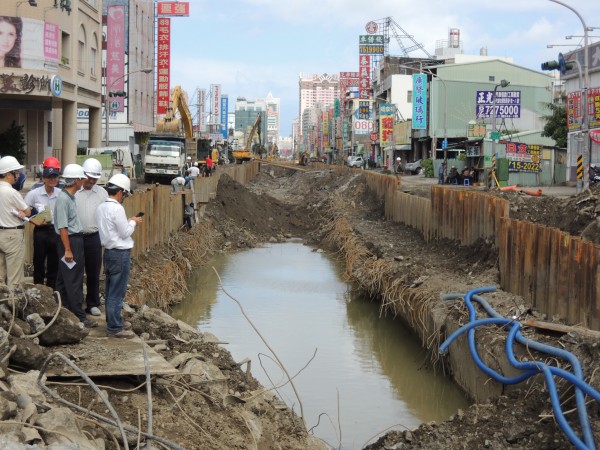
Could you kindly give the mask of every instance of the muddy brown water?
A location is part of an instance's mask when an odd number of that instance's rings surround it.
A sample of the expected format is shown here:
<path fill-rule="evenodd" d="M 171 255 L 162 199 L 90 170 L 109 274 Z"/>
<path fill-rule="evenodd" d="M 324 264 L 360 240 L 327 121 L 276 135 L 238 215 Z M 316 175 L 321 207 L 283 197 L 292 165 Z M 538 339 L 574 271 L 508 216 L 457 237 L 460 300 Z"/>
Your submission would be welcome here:
<path fill-rule="evenodd" d="M 378 304 L 369 302 L 353 292 L 350 285 L 342 280 L 342 267 L 330 256 L 297 242 L 287 242 L 219 256 L 193 275 L 190 285 L 190 295 L 171 312 L 173 316 L 216 336 L 227 343 L 225 347 L 237 362 L 250 357 L 252 373 L 266 387 L 284 385 L 285 375 L 276 365 L 268 349 L 241 314 L 239 307 L 218 288 L 218 280 L 211 267 L 217 270 L 227 291 L 242 303 L 246 313 L 292 375 L 300 372 L 294 379 L 304 410 L 307 426 L 317 436 L 336 448 L 360 449 L 391 426 L 398 430 L 417 427 L 422 422 L 443 421 L 468 404 L 461 392 L 450 380 L 426 367 L 427 355 L 416 338 L 400 321 L 387 317 L 379 317 Z M 290 385 L 277 389 L 278 396 L 299 415 L 300 409 Z"/>

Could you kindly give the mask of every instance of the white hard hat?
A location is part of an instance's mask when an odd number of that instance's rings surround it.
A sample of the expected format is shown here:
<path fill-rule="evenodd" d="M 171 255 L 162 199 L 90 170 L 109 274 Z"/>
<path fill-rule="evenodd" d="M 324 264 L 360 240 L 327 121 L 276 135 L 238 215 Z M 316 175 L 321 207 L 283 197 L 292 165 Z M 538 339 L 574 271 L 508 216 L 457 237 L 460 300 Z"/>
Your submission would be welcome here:
<path fill-rule="evenodd" d="M 121 173 L 113 175 L 109 180 L 107 184 L 112 185 L 119 187 L 123 189 L 128 193 L 131 193 L 131 185 L 129 177 L 124 174 Z"/>
<path fill-rule="evenodd" d="M 0 174 L 5 174 L 12 171 L 20 170 L 25 167 L 19 163 L 15 157 L 11 156 L 5 156 L 0 159 Z"/>
<path fill-rule="evenodd" d="M 102 165 L 97 159 L 93 158 L 87 158 L 83 163 L 82 167 L 84 172 L 88 177 L 97 179 L 101 178 L 102 174 Z"/>
<path fill-rule="evenodd" d="M 83 179 L 87 178 L 82 167 L 78 164 L 68 164 L 63 171 L 62 177 L 65 179 Z"/>

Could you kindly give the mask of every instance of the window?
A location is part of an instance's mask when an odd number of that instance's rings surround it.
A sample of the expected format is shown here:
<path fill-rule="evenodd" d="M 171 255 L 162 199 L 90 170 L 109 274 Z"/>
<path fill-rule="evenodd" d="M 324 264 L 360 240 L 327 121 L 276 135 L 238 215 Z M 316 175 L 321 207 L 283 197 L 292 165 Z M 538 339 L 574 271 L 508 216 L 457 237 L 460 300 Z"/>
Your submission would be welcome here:
<path fill-rule="evenodd" d="M 96 77 L 97 75 L 97 55 L 98 41 L 97 36 L 94 32 L 92 39 L 90 50 L 90 76 L 92 77 Z"/>
<path fill-rule="evenodd" d="M 70 66 L 70 56 L 71 58 L 70 50 L 71 46 L 70 39 L 70 35 L 62 30 L 61 39 L 61 64 L 66 66 Z"/>
<path fill-rule="evenodd" d="M 85 66 L 86 56 L 86 41 L 85 30 L 83 25 L 79 28 L 78 43 L 78 60 L 77 64 L 78 72 L 83 75 L 85 74 L 85 70 L 86 64 Z"/>
<path fill-rule="evenodd" d="M 409 90 L 408 92 L 407 90 L 407 103 L 412 103 L 413 91 Z"/>
<path fill-rule="evenodd" d="M 489 80 L 490 82 L 494 82 L 495 80 L 495 76 L 489 76 Z"/>

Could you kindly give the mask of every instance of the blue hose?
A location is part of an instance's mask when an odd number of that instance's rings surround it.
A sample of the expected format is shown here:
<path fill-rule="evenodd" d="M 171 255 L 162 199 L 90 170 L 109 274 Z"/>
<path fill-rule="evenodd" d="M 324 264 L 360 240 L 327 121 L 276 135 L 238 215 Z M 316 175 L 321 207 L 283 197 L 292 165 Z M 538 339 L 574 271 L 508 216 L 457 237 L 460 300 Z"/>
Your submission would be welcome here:
<path fill-rule="evenodd" d="M 445 353 L 452 342 L 459 336 L 467 332 L 469 349 L 477 366 L 484 372 L 497 381 L 506 384 L 515 384 L 523 381 L 538 373 L 544 374 L 550 394 L 554 412 L 560 426 L 571 441 L 578 449 L 589 450 L 595 450 L 595 445 L 585 401 L 584 392 L 600 403 L 600 393 L 589 385 L 583 380 L 583 371 L 578 359 L 569 352 L 525 338 L 520 332 L 520 323 L 513 320 L 502 317 L 481 297 L 476 294 L 496 291 L 493 285 L 470 290 L 466 295 L 460 294 L 444 295 L 443 300 L 464 298 L 469 314 L 470 322 L 452 333 L 440 347 L 440 353 Z M 515 367 L 525 372 L 521 375 L 514 377 L 505 377 L 487 366 L 480 358 L 475 345 L 475 328 L 481 325 L 489 325 L 494 324 L 510 328 L 509 336 L 506 343 L 509 362 Z M 574 432 L 564 417 L 553 377 L 555 375 L 561 377 L 575 385 L 576 401 L 585 444 Z M 512 349 L 514 340 L 533 349 L 567 360 L 571 365 L 575 374 L 540 362 L 528 363 L 522 363 L 515 359 Z M 477 320 L 476 312 L 471 300 L 477 301 L 492 318 L 484 319 Z"/>
<path fill-rule="evenodd" d="M 525 338 L 520 332 L 520 323 L 519 327 L 515 333 L 515 339 L 521 344 L 529 348 L 561 358 L 569 362 L 573 369 L 574 375 L 580 380 L 584 380 L 583 370 L 579 361 L 573 354 L 565 350 L 554 347 Z M 595 450 L 595 445 L 588 414 L 584 395 L 577 383 L 575 383 L 575 396 L 579 418 L 582 428 L 584 439 L 591 450 Z M 478 301 L 487 313 L 493 317 L 502 317 L 489 304 L 486 300 L 478 296 L 473 296 L 474 300 Z M 595 400 L 599 401 L 598 395 Z M 563 371 L 566 373 L 570 374 L 569 372 Z M 594 390 L 597 394 L 599 392 Z"/>

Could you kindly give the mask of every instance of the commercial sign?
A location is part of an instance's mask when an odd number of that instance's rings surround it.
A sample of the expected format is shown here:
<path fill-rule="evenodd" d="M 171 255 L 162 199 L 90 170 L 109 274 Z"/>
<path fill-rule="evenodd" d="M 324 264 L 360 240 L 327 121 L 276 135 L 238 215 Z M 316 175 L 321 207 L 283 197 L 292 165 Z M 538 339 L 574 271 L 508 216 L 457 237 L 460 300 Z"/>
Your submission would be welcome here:
<path fill-rule="evenodd" d="M 52 85 L 52 77 L 47 75 L 42 76 L 38 76 L 26 73 L 17 75 L 13 73 L 11 74 L 0 74 L 0 93 L 6 93 L 31 94 L 36 95 L 53 93 L 53 90 L 57 89 L 57 84 Z"/>
<path fill-rule="evenodd" d="M 506 158 L 508 159 L 509 167 L 509 172 L 537 173 L 541 171 L 541 167 L 540 162 L 542 149 L 540 145 L 530 145 L 521 143 L 507 142 L 506 145 Z"/>
<path fill-rule="evenodd" d="M 582 98 L 581 90 L 568 93 L 567 98 L 566 110 L 567 118 L 567 125 L 569 130 L 573 131 L 581 129 L 582 119 L 583 121 Z M 589 128 L 593 128 L 600 127 L 600 87 L 593 87 L 588 90 L 588 120 Z"/>
<path fill-rule="evenodd" d="M 221 130 L 223 138 L 227 140 L 228 132 L 228 95 L 222 95 L 221 99 L 220 118 Z"/>
<path fill-rule="evenodd" d="M 358 88 L 359 84 L 359 72 L 340 72 L 339 77 L 339 82 L 340 90 L 339 88 L 340 99 L 342 100 L 341 105 L 342 109 L 346 109 L 346 101 L 345 103 L 346 95 L 348 90 L 353 87 Z"/>
<path fill-rule="evenodd" d="M 470 138 L 481 138 L 485 137 L 486 133 L 486 125 L 484 124 L 468 124 L 467 133 L 467 137 Z"/>
<path fill-rule="evenodd" d="M 171 18 L 158 18 L 158 31 L 157 38 L 158 42 L 157 59 L 157 114 L 166 114 L 167 109 L 170 105 L 170 22 Z"/>
<path fill-rule="evenodd" d="M 124 91 L 125 83 L 125 45 L 126 41 L 125 26 L 125 6 L 121 5 L 112 5 L 107 8 L 107 40 L 106 63 L 106 89 L 105 96 L 109 97 L 111 91 Z M 124 112 L 124 101 L 123 97 L 112 96 L 111 99 L 116 104 L 110 108 L 118 112 Z"/>
<path fill-rule="evenodd" d="M 205 110 L 205 96 L 206 90 L 202 88 L 198 92 L 198 101 L 197 99 L 198 107 L 198 113 L 199 133 L 205 133 L 206 131 Z"/>
<path fill-rule="evenodd" d="M 18 68 L 40 70 L 56 71 L 59 57 L 58 47 L 59 37 L 59 26 L 53 23 L 33 19 L 8 16 L 0 16 L 3 28 L 3 33 L 6 37 L 3 41 L 0 59 L 0 67 Z"/>
<path fill-rule="evenodd" d="M 370 55 L 359 55 L 359 99 L 367 99 L 370 97 L 371 81 L 371 59 Z"/>
<path fill-rule="evenodd" d="M 356 135 L 364 135 L 368 134 L 374 130 L 374 126 L 373 121 L 371 118 L 371 109 L 366 116 L 359 114 L 360 106 L 354 112 L 352 116 L 352 132 Z M 369 104 L 369 102 L 359 102 L 364 103 Z"/>
<path fill-rule="evenodd" d="M 359 53 L 361 54 L 380 55 L 384 54 L 384 35 L 359 35 Z"/>
<path fill-rule="evenodd" d="M 380 105 L 379 113 L 380 117 L 380 122 L 379 126 L 380 134 L 380 140 L 381 144 L 388 144 L 392 143 L 393 137 L 394 125 L 395 105 L 385 103 Z"/>
<path fill-rule="evenodd" d="M 220 124 L 221 98 L 221 88 L 220 84 L 211 84 L 211 88 L 210 86 L 212 96 L 211 109 L 211 123 L 215 124 Z"/>
<path fill-rule="evenodd" d="M 427 129 L 427 80 L 425 74 L 413 74 L 413 88 L 412 111 L 412 129 Z"/>
<path fill-rule="evenodd" d="M 476 116 L 479 118 L 489 118 L 494 117 L 493 109 L 496 109 L 495 117 L 500 118 L 520 118 L 520 111 L 521 91 L 499 91 L 495 92 L 496 98 L 494 102 L 494 91 L 477 91 L 476 98 Z"/>
<path fill-rule="evenodd" d="M 157 2 L 157 12 L 158 16 L 189 16 L 189 2 Z"/>

